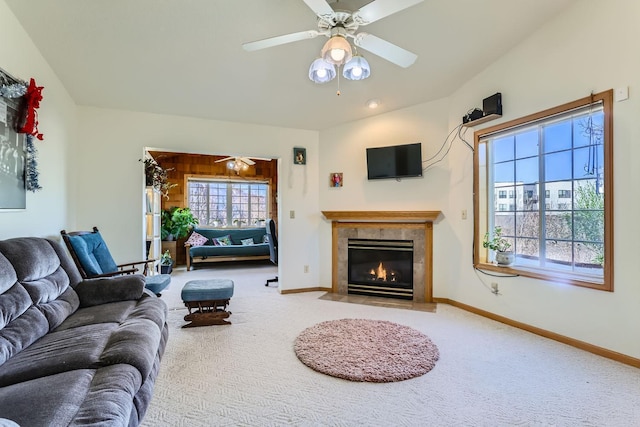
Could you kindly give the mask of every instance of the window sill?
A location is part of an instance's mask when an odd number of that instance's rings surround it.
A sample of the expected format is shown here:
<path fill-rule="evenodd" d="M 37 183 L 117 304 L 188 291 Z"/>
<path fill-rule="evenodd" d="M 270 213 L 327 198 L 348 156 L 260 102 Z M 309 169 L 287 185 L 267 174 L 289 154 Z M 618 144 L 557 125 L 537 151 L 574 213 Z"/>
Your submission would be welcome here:
<path fill-rule="evenodd" d="M 515 265 L 507 266 L 500 266 L 490 263 L 477 263 L 473 266 L 478 270 L 489 271 L 503 274 L 506 276 L 518 275 L 517 276 L 533 278 L 552 282 L 579 286 L 606 291 L 614 291 L 611 287 L 607 285 L 602 277 L 597 277 L 575 273 L 569 274 L 557 271 Z"/>

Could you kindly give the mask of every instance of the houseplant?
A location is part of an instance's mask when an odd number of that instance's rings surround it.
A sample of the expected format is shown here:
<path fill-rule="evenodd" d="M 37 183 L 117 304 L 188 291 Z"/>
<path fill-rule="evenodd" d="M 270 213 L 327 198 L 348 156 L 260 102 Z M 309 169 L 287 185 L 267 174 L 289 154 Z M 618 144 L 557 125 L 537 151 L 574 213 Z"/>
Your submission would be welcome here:
<path fill-rule="evenodd" d="M 483 241 L 483 247 L 495 251 L 495 260 L 498 265 L 509 265 L 513 263 L 515 259 L 513 252 L 509 250 L 511 244 L 502 234 L 502 226 L 495 226 L 492 237 L 488 232 L 485 233 Z"/>
<path fill-rule="evenodd" d="M 160 259 L 160 265 L 161 273 L 164 274 L 171 274 L 174 262 L 172 258 L 169 250 L 168 250 L 163 253 L 163 254 Z"/>
<path fill-rule="evenodd" d="M 173 207 L 168 209 L 163 209 L 161 216 L 161 236 L 162 240 L 172 240 L 186 237 L 191 229 L 198 224 L 198 219 L 193 214 L 188 207 L 185 208 Z"/>
<path fill-rule="evenodd" d="M 164 169 L 152 158 L 145 158 L 144 160 L 140 159 L 145 165 L 145 177 L 146 185 L 151 186 L 162 194 L 164 198 L 168 198 L 168 191 L 172 188 L 177 186 L 177 184 L 173 184 L 168 181 L 168 172 L 172 169 Z"/>

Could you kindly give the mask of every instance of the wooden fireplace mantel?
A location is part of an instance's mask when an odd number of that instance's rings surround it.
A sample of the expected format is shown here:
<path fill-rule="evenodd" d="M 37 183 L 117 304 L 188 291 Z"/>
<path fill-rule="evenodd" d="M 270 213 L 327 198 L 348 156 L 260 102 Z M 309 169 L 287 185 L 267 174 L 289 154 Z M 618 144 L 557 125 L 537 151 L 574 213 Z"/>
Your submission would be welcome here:
<path fill-rule="evenodd" d="M 439 217 L 442 211 L 321 211 L 326 219 L 339 222 L 344 221 L 377 221 L 410 222 L 435 222 Z"/>

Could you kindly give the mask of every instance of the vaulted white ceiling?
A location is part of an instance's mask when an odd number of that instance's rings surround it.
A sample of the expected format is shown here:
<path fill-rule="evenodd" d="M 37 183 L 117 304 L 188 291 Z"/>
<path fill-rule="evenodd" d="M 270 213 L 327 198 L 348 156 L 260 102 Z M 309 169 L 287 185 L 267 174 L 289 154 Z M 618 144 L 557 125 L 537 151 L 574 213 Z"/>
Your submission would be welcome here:
<path fill-rule="evenodd" d="M 428 0 L 367 26 L 366 31 L 418 54 L 417 62 L 407 69 L 401 68 L 365 51 L 360 51 L 373 67 L 371 77 L 363 81 L 339 80 L 341 95 L 337 97 L 338 80 L 319 86 L 307 78 L 309 65 L 317 56 L 327 38 L 321 37 L 253 52 L 243 51 L 241 43 L 316 28 L 316 15 L 300 0 L 59 0 L 53 1 L 5 0 L 76 102 L 81 105 L 308 129 L 323 129 L 384 112 L 445 97 L 544 24 L 574 0 Z M 356 10 L 368 0 L 331 2 L 335 9 Z M 372 98 L 379 98 L 383 105 L 376 110 L 366 109 L 365 102 Z"/>

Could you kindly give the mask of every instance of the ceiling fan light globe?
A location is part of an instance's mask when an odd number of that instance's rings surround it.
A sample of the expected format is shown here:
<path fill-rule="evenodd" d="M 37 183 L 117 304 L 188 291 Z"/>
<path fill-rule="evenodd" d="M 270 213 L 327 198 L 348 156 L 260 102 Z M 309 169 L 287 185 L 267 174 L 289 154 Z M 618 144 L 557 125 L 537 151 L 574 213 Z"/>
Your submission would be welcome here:
<path fill-rule="evenodd" d="M 357 55 L 352 58 L 349 62 L 344 65 L 343 71 L 343 75 L 346 79 L 353 80 L 362 80 L 368 78 L 370 74 L 371 70 L 369 65 L 365 58 Z"/>
<path fill-rule="evenodd" d="M 333 35 L 325 44 L 321 52 L 321 55 L 324 60 L 335 65 L 341 65 L 346 63 L 352 59 L 352 51 L 351 46 L 347 40 L 341 35 Z"/>
<path fill-rule="evenodd" d="M 334 65 L 325 61 L 321 58 L 317 58 L 311 65 L 309 71 L 309 79 L 318 84 L 326 83 L 334 79 L 336 75 L 336 71 Z"/>

